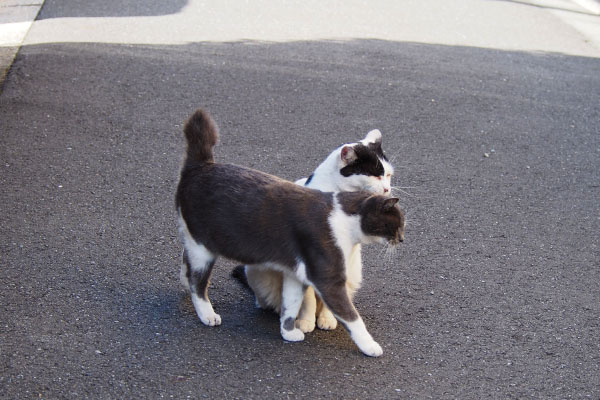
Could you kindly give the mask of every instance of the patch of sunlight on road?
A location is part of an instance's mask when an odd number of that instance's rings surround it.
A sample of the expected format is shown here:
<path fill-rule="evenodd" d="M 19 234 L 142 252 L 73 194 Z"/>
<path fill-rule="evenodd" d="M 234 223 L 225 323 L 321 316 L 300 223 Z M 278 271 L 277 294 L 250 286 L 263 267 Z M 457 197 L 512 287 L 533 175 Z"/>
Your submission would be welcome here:
<path fill-rule="evenodd" d="M 375 39 L 394 41 L 466 46 L 510 50 L 551 52 L 600 58 L 600 17 L 568 0 L 452 0 L 341 0 L 325 2 L 314 0 L 296 0 L 281 2 L 266 0 L 243 1 L 237 0 L 191 0 L 179 13 L 160 16 L 80 18 L 54 18 L 35 21 L 24 43 L 28 45 L 59 42 L 84 42 L 161 45 L 176 45 L 199 42 L 261 41 L 274 42 L 330 40 Z"/>

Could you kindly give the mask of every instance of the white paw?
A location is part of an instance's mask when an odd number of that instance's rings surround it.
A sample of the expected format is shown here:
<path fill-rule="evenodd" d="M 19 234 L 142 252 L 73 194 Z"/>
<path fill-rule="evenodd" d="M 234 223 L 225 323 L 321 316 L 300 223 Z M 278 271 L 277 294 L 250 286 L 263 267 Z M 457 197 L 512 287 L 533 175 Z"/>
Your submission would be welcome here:
<path fill-rule="evenodd" d="M 211 315 L 206 315 L 200 316 L 201 322 L 206 325 L 209 326 L 217 326 L 221 325 L 221 319 L 220 315 L 213 312 Z"/>
<path fill-rule="evenodd" d="M 361 346 L 360 349 L 365 355 L 373 357 L 377 357 L 382 355 L 383 351 L 381 347 L 377 342 L 373 341 L 369 343 L 369 344 Z"/>
<path fill-rule="evenodd" d="M 328 316 L 319 316 L 317 320 L 317 325 L 320 329 L 325 330 L 332 330 L 336 329 L 337 325 L 337 321 L 335 317 L 334 318 L 332 314 Z"/>
<path fill-rule="evenodd" d="M 296 328 L 294 329 L 289 331 L 284 329 L 281 329 L 281 334 L 284 340 L 291 342 L 294 342 L 303 341 L 305 336 L 303 332 L 300 329 Z"/>
<path fill-rule="evenodd" d="M 208 326 L 217 326 L 221 324 L 221 319 L 220 315 L 216 314 L 213 309 L 210 301 L 203 299 L 199 297 L 194 293 L 192 293 L 192 302 L 196 311 L 196 312 L 202 323 Z"/>
<path fill-rule="evenodd" d="M 309 333 L 315 330 L 315 320 L 297 319 L 295 325 L 296 323 L 296 327 L 300 329 L 303 333 Z"/>

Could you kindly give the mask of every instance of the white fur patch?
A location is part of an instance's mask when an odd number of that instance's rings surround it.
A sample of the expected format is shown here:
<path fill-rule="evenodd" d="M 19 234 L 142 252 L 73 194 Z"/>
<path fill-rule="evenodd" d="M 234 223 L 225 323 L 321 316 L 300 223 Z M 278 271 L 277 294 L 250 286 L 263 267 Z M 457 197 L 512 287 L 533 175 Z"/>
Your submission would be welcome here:
<path fill-rule="evenodd" d="M 370 143 L 375 143 L 382 140 L 382 136 L 381 132 L 377 129 L 376 129 L 369 131 L 366 136 L 362 141 L 361 139 L 361 143 L 366 146 Z"/>
<path fill-rule="evenodd" d="M 195 241 L 191 235 L 184 220 L 179 213 L 179 232 L 183 243 L 190 267 L 194 271 L 203 271 L 216 257 L 203 245 Z M 210 302 L 198 296 L 190 285 L 185 274 L 185 266 L 181 267 L 180 278 L 186 289 L 191 291 L 192 302 L 196 312 L 202 323 L 209 326 L 217 326 L 221 324 L 221 317 L 215 313 Z"/>
<path fill-rule="evenodd" d="M 307 277 L 306 269 L 306 265 L 302 261 L 298 260 L 298 263 L 295 270 L 295 275 L 298 280 L 304 284 L 308 284 L 309 283 Z"/>
<path fill-rule="evenodd" d="M 361 244 L 355 244 L 352 249 L 349 258 L 347 262 L 347 283 L 350 297 L 352 298 L 354 292 L 360 288 L 362 280 L 362 273 L 361 250 Z"/>
<path fill-rule="evenodd" d="M 179 214 L 179 222 L 178 220 L 180 236 L 188 258 L 192 270 L 203 270 L 216 257 L 203 245 L 196 242 L 191 235 L 183 218 Z"/>
<path fill-rule="evenodd" d="M 339 170 L 338 160 L 340 160 L 340 155 L 343 145 L 332 152 L 317 168 L 314 172 L 311 181 L 305 186 L 326 192 L 335 192 L 343 190 L 339 186 L 340 182 L 343 182 L 344 178 L 340 175 Z M 306 182 L 307 178 L 303 178 L 295 183 L 302 185 Z"/>
<path fill-rule="evenodd" d="M 394 172 L 393 166 L 388 162 L 384 160 L 381 160 L 382 164 L 384 168 L 384 175 L 381 180 L 382 184 L 383 192 L 384 195 L 391 195 L 391 180 L 393 176 Z"/>
<path fill-rule="evenodd" d="M 363 321 L 360 317 L 356 320 L 351 322 L 344 322 L 352 338 L 355 343 L 364 354 L 373 357 L 377 357 L 383 354 L 383 351 L 380 345 L 376 342 L 374 340 L 367 330 Z"/>
<path fill-rule="evenodd" d="M 344 257 L 344 261 L 347 266 L 353 246 L 357 243 L 361 243 L 364 235 L 360 226 L 360 216 L 356 215 L 348 215 L 343 210 L 337 199 L 337 195 L 334 195 L 334 206 L 329 216 L 328 221 L 334 237 L 336 245 L 341 249 Z"/>
<path fill-rule="evenodd" d="M 299 328 L 295 327 L 295 322 L 302 304 L 304 295 L 303 284 L 292 276 L 284 274 L 283 280 L 282 297 L 282 309 L 280 319 L 281 328 L 280 329 L 282 337 L 288 341 L 300 341 L 304 339 L 304 333 Z M 292 326 L 287 326 L 288 323 Z"/>
<path fill-rule="evenodd" d="M 196 293 L 192 293 L 191 298 L 196 312 L 202 323 L 208 326 L 217 326 L 221 324 L 221 316 L 215 313 L 212 306 L 210 302 L 199 297 Z"/>

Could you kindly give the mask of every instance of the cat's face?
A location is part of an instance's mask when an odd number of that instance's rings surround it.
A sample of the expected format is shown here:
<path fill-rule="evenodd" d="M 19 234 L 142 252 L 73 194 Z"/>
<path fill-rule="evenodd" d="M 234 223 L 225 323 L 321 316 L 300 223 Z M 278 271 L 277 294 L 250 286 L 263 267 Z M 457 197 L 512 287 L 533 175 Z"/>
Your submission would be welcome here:
<path fill-rule="evenodd" d="M 393 167 L 388 161 L 382 150 L 382 138 L 381 133 L 377 130 L 372 130 L 363 140 L 358 143 L 346 145 L 341 147 L 339 157 L 339 165 L 340 181 L 339 186 L 342 191 L 352 191 L 365 190 L 377 194 L 388 196 L 391 194 L 391 179 L 393 175 Z"/>
<path fill-rule="evenodd" d="M 398 198 L 388 198 L 381 196 L 372 196 L 365 200 L 361 207 L 360 213 L 361 215 L 361 228 L 364 234 L 372 237 L 374 241 L 385 242 L 396 245 L 404 241 L 405 215 L 397 204 L 399 200 Z"/>

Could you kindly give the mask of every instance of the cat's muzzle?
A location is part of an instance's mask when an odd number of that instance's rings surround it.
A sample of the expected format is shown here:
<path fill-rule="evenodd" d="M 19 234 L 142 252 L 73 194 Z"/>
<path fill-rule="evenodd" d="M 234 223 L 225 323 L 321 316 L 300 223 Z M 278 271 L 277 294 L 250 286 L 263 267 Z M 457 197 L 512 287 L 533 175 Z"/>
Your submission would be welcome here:
<path fill-rule="evenodd" d="M 404 232 L 398 231 L 395 237 L 389 241 L 390 244 L 394 246 L 396 246 L 400 243 L 404 241 Z"/>

